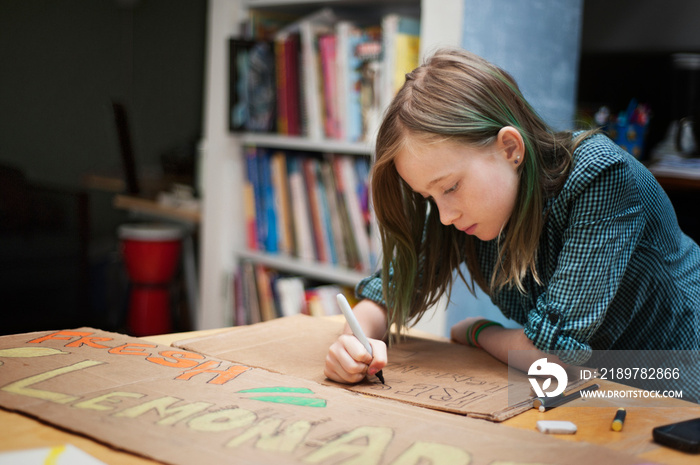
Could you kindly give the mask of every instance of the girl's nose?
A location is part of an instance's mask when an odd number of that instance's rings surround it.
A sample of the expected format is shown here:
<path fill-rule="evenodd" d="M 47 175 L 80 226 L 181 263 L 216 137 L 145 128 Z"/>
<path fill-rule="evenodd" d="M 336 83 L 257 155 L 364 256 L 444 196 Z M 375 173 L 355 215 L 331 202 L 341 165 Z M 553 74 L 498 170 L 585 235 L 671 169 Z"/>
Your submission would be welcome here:
<path fill-rule="evenodd" d="M 446 226 L 452 225 L 459 216 L 459 212 L 457 209 L 453 208 L 446 202 L 442 202 L 439 204 L 436 203 L 437 207 L 439 211 L 440 222 Z"/>

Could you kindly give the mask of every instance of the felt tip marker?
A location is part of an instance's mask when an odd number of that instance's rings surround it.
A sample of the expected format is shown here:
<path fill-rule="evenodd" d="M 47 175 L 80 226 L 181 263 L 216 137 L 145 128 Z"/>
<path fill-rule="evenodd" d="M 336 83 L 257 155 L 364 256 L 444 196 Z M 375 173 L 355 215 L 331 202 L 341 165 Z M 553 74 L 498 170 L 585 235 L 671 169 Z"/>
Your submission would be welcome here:
<path fill-rule="evenodd" d="M 626 415 L 626 411 L 625 408 L 619 408 L 616 413 L 611 425 L 611 430 L 618 432 L 622 430 L 623 428 Z"/>
<path fill-rule="evenodd" d="M 372 348 L 353 312 L 347 300 L 343 294 L 339 293 L 337 296 L 337 302 L 354 336 L 361 342 L 365 349 L 369 352 L 370 356 L 373 356 Z M 375 374 L 382 384 L 385 384 L 382 371 L 381 370 Z"/>
<path fill-rule="evenodd" d="M 533 407 L 537 409 L 541 412 L 545 412 L 545 411 L 567 403 L 573 400 L 580 398 L 582 392 L 594 391 L 599 388 L 599 384 L 594 384 L 569 395 L 563 395 L 551 398 L 545 397 L 544 398 L 538 397 L 533 402 Z"/>

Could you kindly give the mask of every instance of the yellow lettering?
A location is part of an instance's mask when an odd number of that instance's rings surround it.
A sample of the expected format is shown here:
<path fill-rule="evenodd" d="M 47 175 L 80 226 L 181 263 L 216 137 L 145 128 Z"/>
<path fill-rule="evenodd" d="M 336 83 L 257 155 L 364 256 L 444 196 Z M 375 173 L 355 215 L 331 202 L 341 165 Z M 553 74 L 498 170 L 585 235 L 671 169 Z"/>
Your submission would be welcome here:
<path fill-rule="evenodd" d="M 391 465 L 418 465 L 424 463 L 429 463 L 432 465 L 468 465 L 471 461 L 471 455 L 466 451 L 455 446 L 420 441 L 413 444 L 400 455 Z"/>
<path fill-rule="evenodd" d="M 70 352 L 65 352 L 58 349 L 39 347 L 18 347 L 16 348 L 0 349 L 0 357 L 15 358 L 25 358 L 67 354 Z"/>
<path fill-rule="evenodd" d="M 262 450 L 278 452 L 292 452 L 305 438 L 311 428 L 311 423 L 307 421 L 298 421 L 286 427 L 282 432 L 277 431 L 282 421 L 281 419 L 266 418 L 227 443 L 227 447 L 237 447 L 249 440 L 260 437 L 254 446 Z"/>
<path fill-rule="evenodd" d="M 79 398 L 79 396 L 74 396 L 66 394 L 30 388 L 30 386 L 70 372 L 77 371 L 105 363 L 105 362 L 86 360 L 69 366 L 56 369 L 13 382 L 1 388 L 3 391 L 35 398 L 62 404 L 67 404 Z"/>
<path fill-rule="evenodd" d="M 140 398 L 144 396 L 144 394 L 129 392 L 122 392 L 118 391 L 105 394 L 100 396 L 74 404 L 73 407 L 84 409 L 89 409 L 102 411 L 113 410 L 115 406 L 111 405 L 102 405 L 101 402 L 107 402 L 111 404 L 117 404 L 123 401 L 121 398 Z"/>
<path fill-rule="evenodd" d="M 135 418 L 144 414 L 154 409 L 161 418 L 156 424 L 161 425 L 172 425 L 185 418 L 194 414 L 202 411 L 215 404 L 204 402 L 195 402 L 176 407 L 169 407 L 173 404 L 183 400 L 174 397 L 167 396 L 152 400 L 136 406 L 128 408 L 115 414 L 115 417 Z"/>
<path fill-rule="evenodd" d="M 393 437 L 393 429 L 386 427 L 372 427 L 367 426 L 357 428 L 326 444 L 306 457 L 304 461 L 310 463 L 317 463 L 325 461 L 336 455 L 341 455 L 346 457 L 346 459 L 336 463 L 341 463 L 344 465 L 365 465 L 376 464 L 380 462 L 387 446 Z"/>
<path fill-rule="evenodd" d="M 189 427 L 197 431 L 208 432 L 218 432 L 225 431 L 250 425 L 255 421 L 256 415 L 250 411 L 238 408 L 231 408 L 205 414 L 194 418 L 187 423 Z"/>

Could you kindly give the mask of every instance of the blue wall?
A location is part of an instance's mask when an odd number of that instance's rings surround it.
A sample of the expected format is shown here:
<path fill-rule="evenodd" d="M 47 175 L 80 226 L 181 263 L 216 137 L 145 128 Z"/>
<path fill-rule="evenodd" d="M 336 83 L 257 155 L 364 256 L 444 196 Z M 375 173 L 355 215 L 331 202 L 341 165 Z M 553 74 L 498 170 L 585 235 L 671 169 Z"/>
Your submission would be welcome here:
<path fill-rule="evenodd" d="M 525 97 L 548 123 L 558 129 L 570 129 L 574 122 L 583 7 L 583 0 L 464 0 L 462 47 L 486 58 L 509 72 L 517 81 Z M 454 286 L 451 300 L 447 308 L 445 335 L 449 336 L 450 326 L 469 316 L 480 316 L 498 321 L 508 327 L 519 327 L 516 323 L 506 319 L 483 292 L 478 291 L 476 299 L 459 279 Z"/>
<path fill-rule="evenodd" d="M 493 0 L 485 1 L 465 0 L 463 26 L 462 47 L 484 57 L 503 68 L 513 75 L 527 99 L 548 123 L 560 129 L 570 128 L 574 118 L 583 7 L 583 0 Z"/>

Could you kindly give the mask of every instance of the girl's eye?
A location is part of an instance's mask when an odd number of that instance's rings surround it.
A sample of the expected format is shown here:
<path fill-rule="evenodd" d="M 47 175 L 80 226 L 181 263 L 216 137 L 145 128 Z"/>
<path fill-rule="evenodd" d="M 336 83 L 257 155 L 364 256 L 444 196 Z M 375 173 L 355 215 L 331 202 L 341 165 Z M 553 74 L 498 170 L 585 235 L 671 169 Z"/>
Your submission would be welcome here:
<path fill-rule="evenodd" d="M 459 185 L 459 183 L 455 183 L 452 187 L 449 188 L 444 191 L 444 194 L 448 194 L 453 192 L 456 191 Z"/>

